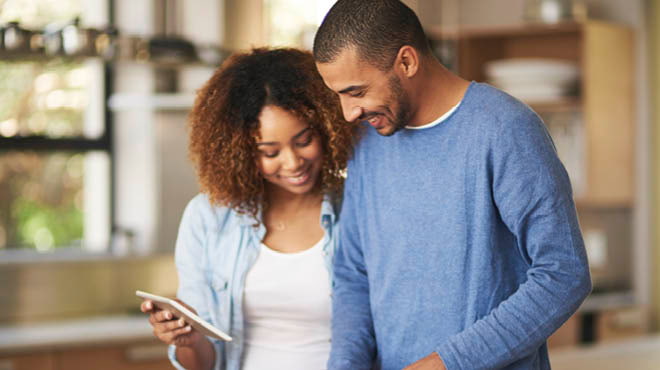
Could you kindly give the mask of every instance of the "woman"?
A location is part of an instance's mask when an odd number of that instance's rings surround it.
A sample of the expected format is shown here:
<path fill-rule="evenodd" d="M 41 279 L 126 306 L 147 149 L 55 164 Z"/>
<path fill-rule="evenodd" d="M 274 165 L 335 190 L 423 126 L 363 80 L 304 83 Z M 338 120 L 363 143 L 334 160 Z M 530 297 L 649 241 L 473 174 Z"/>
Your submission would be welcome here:
<path fill-rule="evenodd" d="M 149 313 L 155 336 L 170 345 L 170 358 L 177 368 L 265 369 L 270 368 L 305 369 L 324 369 L 329 354 L 331 306 L 331 260 L 337 239 L 337 194 L 341 193 L 342 175 L 354 138 L 353 127 L 343 120 L 337 98 L 324 84 L 309 53 L 291 49 L 266 50 L 256 49 L 250 53 L 234 55 L 219 69 L 198 94 L 190 119 L 190 155 L 196 167 L 202 192 L 188 204 L 182 219 L 175 256 L 179 279 L 178 298 L 202 317 L 234 338 L 233 342 L 222 342 L 202 335 L 167 311 L 158 311 L 149 300 L 142 303 L 141 310 Z"/>

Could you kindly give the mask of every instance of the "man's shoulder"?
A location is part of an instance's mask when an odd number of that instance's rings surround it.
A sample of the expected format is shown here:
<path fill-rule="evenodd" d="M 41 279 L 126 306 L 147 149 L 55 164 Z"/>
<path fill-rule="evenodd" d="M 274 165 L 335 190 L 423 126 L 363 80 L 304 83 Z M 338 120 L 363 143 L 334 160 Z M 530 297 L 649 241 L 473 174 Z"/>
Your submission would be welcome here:
<path fill-rule="evenodd" d="M 484 83 L 472 82 L 463 102 L 464 103 L 463 110 L 464 116 L 475 124 L 486 124 L 481 129 L 494 129 L 499 131 L 503 125 L 510 127 L 533 124 L 540 122 L 538 115 L 527 105 L 518 99 L 495 87 Z"/>
<path fill-rule="evenodd" d="M 473 82 L 464 100 L 472 109 L 477 109 L 481 108 L 482 111 L 487 112 L 491 114 L 495 113 L 503 115 L 517 115 L 534 113 L 530 107 L 518 99 L 499 89 L 489 84 Z"/>

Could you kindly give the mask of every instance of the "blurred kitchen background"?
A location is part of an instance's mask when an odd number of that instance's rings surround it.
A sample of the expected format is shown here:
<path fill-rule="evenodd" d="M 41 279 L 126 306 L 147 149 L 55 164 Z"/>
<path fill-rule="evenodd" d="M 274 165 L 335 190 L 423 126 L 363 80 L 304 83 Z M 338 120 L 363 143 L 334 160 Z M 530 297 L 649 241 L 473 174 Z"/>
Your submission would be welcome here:
<path fill-rule="evenodd" d="M 334 0 L 0 0 L 0 370 L 33 369 L 169 369 L 164 347 L 153 339 L 145 316 L 140 315 L 135 289 L 173 296 L 178 284 L 172 256 L 181 210 L 198 189 L 187 155 L 186 118 L 196 91 L 231 51 L 266 45 L 310 48 L 316 28 Z M 544 119 L 571 178 L 592 271 L 594 291 L 581 308 L 550 340 L 551 358 L 555 369 L 660 369 L 660 129 L 660 0 L 407 0 L 420 17 L 436 54 L 447 66 L 467 79 L 490 82 L 529 103 Z"/>

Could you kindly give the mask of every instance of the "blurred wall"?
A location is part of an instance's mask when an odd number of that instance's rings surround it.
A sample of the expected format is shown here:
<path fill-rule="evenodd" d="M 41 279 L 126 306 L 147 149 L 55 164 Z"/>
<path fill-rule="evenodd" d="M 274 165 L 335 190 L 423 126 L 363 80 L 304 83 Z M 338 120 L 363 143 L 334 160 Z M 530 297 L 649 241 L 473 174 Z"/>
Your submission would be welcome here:
<path fill-rule="evenodd" d="M 255 47 L 264 46 L 266 38 L 264 32 L 264 23 L 263 0 L 225 0 L 225 11 L 224 46 L 230 50 L 243 50 Z"/>
<path fill-rule="evenodd" d="M 660 0 L 650 0 L 648 3 L 649 37 L 651 85 L 652 85 L 652 130 L 653 150 L 652 159 L 653 167 L 653 198 L 654 210 L 652 219 L 654 227 L 653 244 L 655 247 L 655 252 L 653 256 L 654 269 L 652 309 L 654 313 L 653 318 L 653 323 L 655 331 L 660 330 L 660 167 L 660 52 Z"/>

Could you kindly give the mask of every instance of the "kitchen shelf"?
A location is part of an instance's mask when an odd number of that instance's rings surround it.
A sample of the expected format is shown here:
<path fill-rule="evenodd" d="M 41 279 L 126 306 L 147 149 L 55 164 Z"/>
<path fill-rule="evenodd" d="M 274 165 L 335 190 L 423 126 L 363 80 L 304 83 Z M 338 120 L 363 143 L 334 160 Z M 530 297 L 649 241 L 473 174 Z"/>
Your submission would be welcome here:
<path fill-rule="evenodd" d="M 447 39 L 458 39 L 462 38 L 466 39 L 475 38 L 527 36 L 532 35 L 549 35 L 554 36 L 564 33 L 573 33 L 580 30 L 583 24 L 582 22 L 567 21 L 556 23 L 523 23 L 499 26 L 459 28 L 450 28 L 439 26 L 431 26 L 425 30 L 430 38 L 438 40 Z"/>
<path fill-rule="evenodd" d="M 139 315 L 122 315 L 86 318 L 73 320 L 64 320 L 53 322 L 24 325 L 0 326 L 0 354 L 28 352 L 40 349 L 52 349 L 58 347 L 77 346 L 104 343 L 112 343 L 141 340 L 153 340 L 153 334 L 146 315 Z M 136 306 L 141 302 L 136 297 Z"/>
<path fill-rule="evenodd" d="M 112 111 L 139 110 L 152 110 L 175 111 L 186 111 L 191 109 L 193 105 L 195 97 L 195 93 L 148 94 L 142 94 L 123 93 L 111 95 L 107 103 Z"/>
<path fill-rule="evenodd" d="M 605 202 L 605 201 L 598 199 L 591 199 L 584 197 L 579 197 L 575 199 L 576 208 L 579 210 L 617 210 L 615 209 L 624 210 L 631 210 L 634 206 L 634 202 L 631 200 L 626 200 Z"/>
<path fill-rule="evenodd" d="M 180 61 L 170 60 L 165 60 L 133 59 L 122 57 L 104 58 L 100 56 L 68 55 L 51 55 L 43 53 L 29 52 L 4 52 L 0 51 L 0 60 L 3 62 L 39 62 L 43 63 L 52 62 L 82 62 L 88 60 L 98 60 L 112 65 L 120 63 L 133 63 L 137 64 L 148 65 L 154 68 L 173 69 L 177 69 L 191 67 L 211 67 L 215 68 L 222 64 L 222 63 L 231 52 L 225 50 L 217 63 L 212 63 L 199 60 Z"/>
<path fill-rule="evenodd" d="M 537 112 L 542 113 L 557 113 L 568 112 L 581 111 L 582 107 L 582 100 L 578 97 L 566 97 L 555 101 L 539 102 L 526 102 L 529 106 Z"/>
<path fill-rule="evenodd" d="M 633 291 L 621 291 L 623 292 L 599 293 L 593 293 L 589 295 L 580 307 L 579 312 L 585 313 L 616 309 L 626 308 L 635 306 L 637 304 L 635 298 Z"/>

